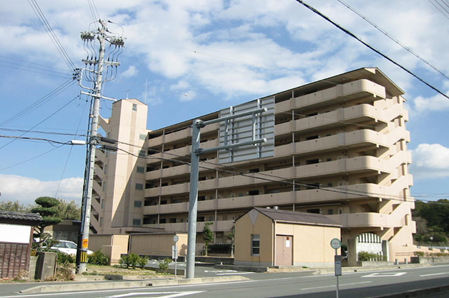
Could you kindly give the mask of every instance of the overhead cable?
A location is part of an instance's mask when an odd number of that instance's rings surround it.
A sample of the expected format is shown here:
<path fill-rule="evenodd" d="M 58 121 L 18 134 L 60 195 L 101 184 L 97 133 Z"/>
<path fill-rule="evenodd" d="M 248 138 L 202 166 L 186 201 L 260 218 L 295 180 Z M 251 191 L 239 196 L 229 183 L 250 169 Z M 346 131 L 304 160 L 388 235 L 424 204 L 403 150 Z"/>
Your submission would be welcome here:
<path fill-rule="evenodd" d="M 389 57 L 384 54 L 372 46 L 365 42 L 354 34 L 333 21 L 328 17 L 323 14 L 311 6 L 307 4 L 301 0 L 295 0 L 313 12 L 329 22 L 342 31 L 355 39 L 373 51 L 386 59 L 403 70 L 408 73 L 427 86 L 436 92 L 448 99 L 449 99 L 449 96 L 421 78 L 417 75 Z"/>
<path fill-rule="evenodd" d="M 54 31 L 49 23 L 46 18 L 44 14 L 40 8 L 39 5 L 36 0 L 28 0 L 29 3 L 38 17 L 43 26 L 49 35 L 53 43 L 69 67 L 72 70 L 76 68 L 75 64 L 73 62 L 68 54 L 65 50 Z"/>
<path fill-rule="evenodd" d="M 336 0 L 338 1 L 349 9 L 360 17 L 386 36 L 414 56 L 430 67 L 444 77 L 449 80 L 449 77 L 441 71 L 427 61 L 425 60 L 417 54 L 411 49 L 402 44 L 401 42 L 389 34 L 384 30 L 371 21 L 342 0 Z"/>

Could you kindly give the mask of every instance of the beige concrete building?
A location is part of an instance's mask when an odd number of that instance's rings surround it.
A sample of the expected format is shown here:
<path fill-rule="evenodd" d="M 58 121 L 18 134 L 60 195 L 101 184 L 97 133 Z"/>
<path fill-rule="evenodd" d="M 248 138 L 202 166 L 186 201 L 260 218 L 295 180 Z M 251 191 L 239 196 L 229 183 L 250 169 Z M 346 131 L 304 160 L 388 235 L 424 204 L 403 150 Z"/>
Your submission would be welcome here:
<path fill-rule="evenodd" d="M 324 215 L 318 214 L 255 207 L 236 220 L 235 235 L 235 252 L 234 265 L 271 267 L 276 266 L 286 266 L 333 267 L 335 251 L 330 245 L 331 239 L 341 239 L 341 226 L 332 221 Z"/>
<path fill-rule="evenodd" d="M 202 231 L 206 222 L 212 222 L 218 244 L 226 241 L 225 232 L 232 228 L 235 219 L 254 207 L 278 207 L 282 210 L 288 210 L 323 214 L 342 226 L 341 236 L 344 243 L 362 233 L 373 233 L 390 242 L 390 259 L 406 256 L 413 250 L 412 234 L 415 230 L 415 224 L 411 219 L 411 211 L 414 207 L 414 200 L 410 195 L 412 180 L 409 170 L 411 155 L 406 148 L 411 136 L 406 129 L 408 114 L 404 107 L 403 91 L 377 68 L 363 68 L 271 95 L 275 101 L 274 156 L 219 165 L 217 151 L 201 155 L 197 231 Z M 115 102 L 111 117 L 100 122 L 104 134 L 119 141 L 117 153 L 98 153 L 94 190 L 92 223 L 99 233 L 125 234 L 135 232 L 147 232 L 150 228 L 182 233 L 187 232 L 190 168 L 189 164 L 192 138 L 192 120 L 151 131 L 146 128 L 148 107 L 134 98 Z M 201 149 L 219 147 L 219 123 L 206 126 L 201 131 Z M 205 121 L 219 117 L 219 111 L 197 116 Z M 202 237 L 198 237 L 198 251 L 202 249 Z"/>

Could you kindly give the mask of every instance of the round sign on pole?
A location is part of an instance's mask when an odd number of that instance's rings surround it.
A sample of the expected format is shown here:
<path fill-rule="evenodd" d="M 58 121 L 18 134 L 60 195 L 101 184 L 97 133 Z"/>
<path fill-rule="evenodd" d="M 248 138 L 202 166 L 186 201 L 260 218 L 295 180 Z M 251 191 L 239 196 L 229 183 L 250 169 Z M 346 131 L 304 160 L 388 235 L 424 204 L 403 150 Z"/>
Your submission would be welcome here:
<path fill-rule="evenodd" d="M 173 240 L 176 244 L 177 241 L 178 243 L 179 237 L 178 235 L 174 235 Z"/>
<path fill-rule="evenodd" d="M 339 249 L 341 246 L 341 241 L 337 238 L 333 238 L 330 243 L 331 247 L 334 249 Z"/>

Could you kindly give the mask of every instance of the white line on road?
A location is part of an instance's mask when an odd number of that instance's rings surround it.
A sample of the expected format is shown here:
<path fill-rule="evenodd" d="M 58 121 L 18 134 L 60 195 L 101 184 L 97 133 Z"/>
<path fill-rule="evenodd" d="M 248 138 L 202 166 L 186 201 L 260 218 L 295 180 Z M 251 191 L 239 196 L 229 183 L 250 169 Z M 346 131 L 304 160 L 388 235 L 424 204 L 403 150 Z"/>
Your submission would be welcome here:
<path fill-rule="evenodd" d="M 230 275 L 240 275 L 255 274 L 255 272 L 236 272 L 232 273 L 222 273 L 216 274 L 217 276 Z"/>
<path fill-rule="evenodd" d="M 421 277 L 434 276 L 441 275 L 445 275 L 449 274 L 449 272 L 441 272 L 443 273 L 438 273 L 428 274 L 418 275 Z"/>
<path fill-rule="evenodd" d="M 373 273 L 368 275 L 362 276 L 361 276 L 362 278 L 373 277 L 398 277 L 403 275 L 407 273 L 405 272 L 399 272 L 397 273 Z"/>
<path fill-rule="evenodd" d="M 323 286 L 317 287 L 305 288 L 300 289 L 302 290 L 311 290 L 315 289 L 330 288 L 336 288 L 336 285 L 332 285 L 330 286 Z M 338 285 L 341 287 L 345 286 L 349 286 L 363 284 L 371 283 L 371 281 L 366 281 L 368 282 L 360 282 L 354 283 L 342 284 Z"/>
<path fill-rule="evenodd" d="M 172 298 L 179 297 L 196 294 L 202 293 L 205 291 L 187 291 L 185 292 L 147 292 L 131 293 L 120 295 L 108 296 L 108 298 L 114 298 L 131 297 L 144 296 L 144 294 L 147 298 L 150 294 L 153 298 L 153 295 L 162 295 L 160 296 L 154 296 L 154 298 Z"/>

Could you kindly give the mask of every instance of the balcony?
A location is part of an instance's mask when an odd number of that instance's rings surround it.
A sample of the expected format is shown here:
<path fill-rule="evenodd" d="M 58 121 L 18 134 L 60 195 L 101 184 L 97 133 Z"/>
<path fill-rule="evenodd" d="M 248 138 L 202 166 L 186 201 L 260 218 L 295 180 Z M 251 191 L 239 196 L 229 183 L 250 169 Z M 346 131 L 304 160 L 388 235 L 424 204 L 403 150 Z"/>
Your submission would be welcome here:
<path fill-rule="evenodd" d="M 404 223 L 403 222 L 402 218 L 398 218 L 391 215 L 386 214 L 372 213 L 356 213 L 352 214 L 346 214 L 330 215 L 326 215 L 327 217 L 340 224 L 345 228 L 363 228 L 368 227 L 385 228 L 402 227 Z"/>
<path fill-rule="evenodd" d="M 188 224 L 189 223 L 186 222 L 182 223 L 176 223 L 156 224 L 144 225 L 144 227 L 159 228 L 163 228 L 167 232 L 172 232 L 187 233 L 188 231 Z M 213 231 L 218 232 L 225 232 L 231 230 L 232 226 L 233 226 L 234 222 L 233 220 L 227 220 L 225 221 L 220 221 L 214 222 L 214 224 L 210 226 Z M 197 225 L 197 232 L 199 232 L 203 230 L 206 223 L 207 222 L 198 222 Z"/>
<path fill-rule="evenodd" d="M 384 87 L 366 79 L 359 80 L 344 84 L 339 85 L 313 93 L 305 95 L 283 102 L 276 104 L 276 109 L 277 113 L 289 111 L 292 109 L 313 108 L 341 102 L 353 99 L 365 97 L 377 98 L 385 98 L 386 94 Z"/>
<path fill-rule="evenodd" d="M 294 154 L 320 154 L 325 152 L 329 152 L 349 149 L 347 148 L 365 147 L 369 145 L 373 145 L 387 147 L 387 136 L 381 133 L 366 129 L 365 130 L 361 130 L 324 137 L 317 139 L 294 143 L 293 147 L 291 143 L 275 147 L 275 157 L 288 156 Z"/>
<path fill-rule="evenodd" d="M 145 189 L 145 194 L 144 192 L 145 197 L 152 197 L 159 196 L 159 192 L 160 190 L 160 195 L 169 195 L 187 193 L 189 192 L 190 183 L 181 183 L 183 184 L 172 185 L 160 187 L 148 188 L 150 189 Z"/>
<path fill-rule="evenodd" d="M 317 115 L 280 124 L 275 126 L 277 136 L 294 132 L 306 133 L 312 131 L 328 129 L 335 127 L 340 127 L 342 122 L 346 122 L 356 123 L 370 121 L 382 121 L 386 123 L 390 121 L 392 117 L 399 115 L 401 110 L 403 110 L 401 106 L 397 105 L 393 108 L 386 110 L 379 109 L 369 104 L 364 104 L 360 105 L 354 106 L 348 108 L 344 108 L 329 112 Z"/>

